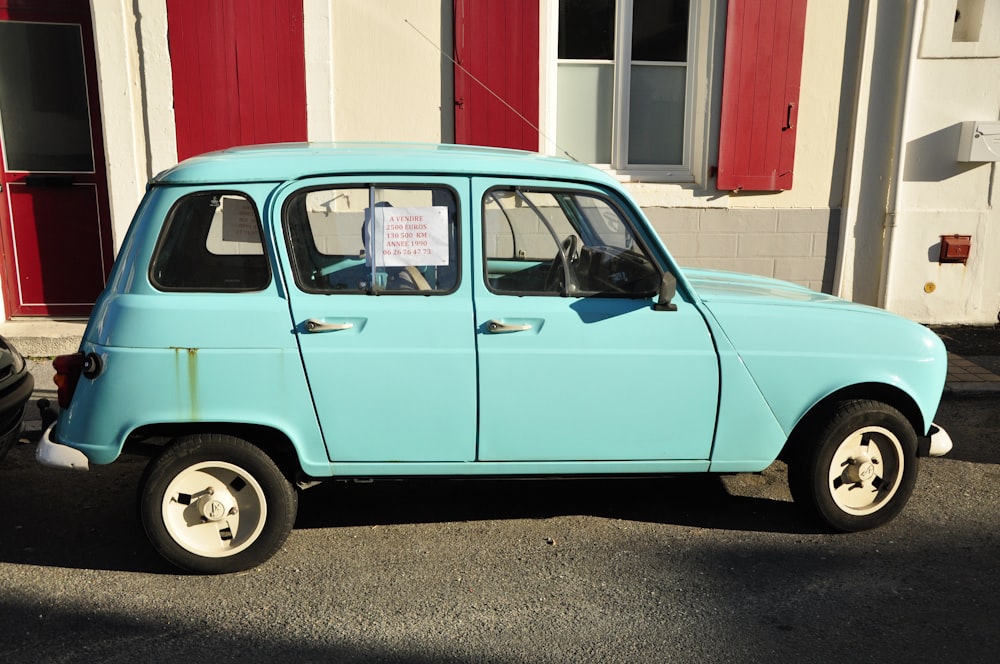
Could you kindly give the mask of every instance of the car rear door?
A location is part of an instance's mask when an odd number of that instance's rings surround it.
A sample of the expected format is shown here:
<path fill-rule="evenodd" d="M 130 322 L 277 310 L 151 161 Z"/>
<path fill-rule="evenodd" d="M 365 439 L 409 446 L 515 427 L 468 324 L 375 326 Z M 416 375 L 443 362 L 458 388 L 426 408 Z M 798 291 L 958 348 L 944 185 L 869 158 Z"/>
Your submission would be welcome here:
<path fill-rule="evenodd" d="M 476 363 L 471 288 L 462 259 L 461 224 L 468 219 L 466 178 L 357 177 L 309 179 L 285 188 L 275 203 L 281 217 L 292 318 L 313 400 L 331 461 L 338 462 L 419 462 L 472 461 L 475 456 L 476 422 Z"/>

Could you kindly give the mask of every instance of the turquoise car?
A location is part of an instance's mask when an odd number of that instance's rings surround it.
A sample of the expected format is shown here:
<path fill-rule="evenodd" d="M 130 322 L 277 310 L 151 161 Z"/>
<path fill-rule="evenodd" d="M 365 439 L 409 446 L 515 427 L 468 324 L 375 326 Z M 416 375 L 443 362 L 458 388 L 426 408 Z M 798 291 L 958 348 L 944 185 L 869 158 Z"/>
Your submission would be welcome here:
<path fill-rule="evenodd" d="M 880 526 L 901 511 L 915 484 L 919 456 L 946 454 L 952 442 L 933 422 L 945 382 L 947 353 L 929 329 L 886 312 L 764 277 L 679 268 L 631 198 L 612 177 L 583 164 L 521 152 L 449 145 L 296 145 L 240 147 L 192 158 L 154 178 L 140 206 L 77 353 L 55 359 L 61 414 L 39 443 L 37 458 L 46 465 L 79 469 L 112 462 L 125 451 L 152 455 L 141 482 L 140 514 L 151 543 L 170 563 L 200 573 L 232 572 L 256 566 L 277 552 L 294 525 L 298 491 L 329 478 L 498 477 L 756 472 L 784 459 L 793 496 L 832 530 L 855 531 Z"/>

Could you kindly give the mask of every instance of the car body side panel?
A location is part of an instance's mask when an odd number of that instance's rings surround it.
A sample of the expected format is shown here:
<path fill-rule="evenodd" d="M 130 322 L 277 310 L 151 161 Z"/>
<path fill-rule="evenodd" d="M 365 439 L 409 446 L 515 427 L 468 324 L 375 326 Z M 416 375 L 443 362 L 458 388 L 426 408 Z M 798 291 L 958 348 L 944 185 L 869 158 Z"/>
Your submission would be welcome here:
<path fill-rule="evenodd" d="M 811 408 L 826 397 L 844 388 L 869 383 L 891 386 L 908 395 L 919 409 L 923 419 L 921 435 L 927 431 L 935 414 L 944 386 L 947 361 L 943 344 L 932 332 L 919 325 L 876 309 L 853 306 L 803 306 L 794 304 L 709 301 L 708 306 L 718 320 L 774 414 L 783 431 L 788 434 Z"/>
<path fill-rule="evenodd" d="M 859 305 L 794 284 L 764 277 L 690 268 L 686 273 L 709 321 L 719 351 L 722 374 L 722 394 L 711 471 L 720 472 L 763 470 L 780 452 L 792 430 L 814 406 L 836 392 L 863 384 L 891 386 L 909 397 L 921 412 L 923 434 L 930 425 L 943 391 L 947 357 L 939 338 L 924 327 L 880 309 Z"/>
<path fill-rule="evenodd" d="M 723 338 L 719 343 L 719 353 L 722 381 L 718 421 L 712 454 L 710 472 L 758 472 L 769 466 L 779 454 L 787 439 L 787 433 L 781 428 L 768 404 L 752 379 L 740 357 Z"/>
<path fill-rule="evenodd" d="M 104 367 L 96 379 L 80 378 L 70 407 L 61 412 L 55 435 L 58 441 L 83 451 L 93 464 L 111 463 L 120 453 L 130 432 L 147 425 L 190 423 L 243 423 L 271 427 L 284 433 L 295 446 L 305 473 L 328 476 L 330 467 L 304 375 L 283 284 L 276 273 L 264 289 L 254 292 L 162 292 L 151 287 L 146 270 L 162 224 L 134 223 L 116 263 L 109 285 L 97 302 L 80 350 L 101 356 Z M 152 187 L 140 207 L 140 213 L 162 220 L 176 200 L 209 187 Z M 261 183 L 238 187 L 222 186 L 218 189 L 243 192 L 256 203 L 259 211 L 274 185 Z M 264 246 L 275 264 L 269 235 L 265 233 Z"/>
<path fill-rule="evenodd" d="M 57 441 L 83 451 L 93 465 L 110 463 L 119 455 L 126 438 L 134 430 L 150 424 L 217 423 L 237 423 L 273 428 L 285 434 L 294 443 L 304 472 L 318 476 L 329 475 L 330 466 L 317 425 L 310 396 L 304 382 L 298 350 L 294 348 L 244 349 L 237 351 L 203 348 L 130 349 L 118 347 L 111 349 L 84 342 L 82 350 L 95 353 L 103 359 L 104 375 L 92 380 L 81 377 L 69 408 L 61 412 L 56 431 Z M 129 408 L 127 404 L 143 404 L 141 409 Z"/>
<path fill-rule="evenodd" d="M 337 462 L 332 465 L 332 474 L 337 477 L 404 477 L 427 476 L 452 477 L 511 477 L 587 475 L 598 476 L 609 476 L 635 474 L 659 475 L 681 473 L 702 473 L 708 471 L 709 463 L 703 460 L 588 461 L 532 461 L 421 462 Z"/>

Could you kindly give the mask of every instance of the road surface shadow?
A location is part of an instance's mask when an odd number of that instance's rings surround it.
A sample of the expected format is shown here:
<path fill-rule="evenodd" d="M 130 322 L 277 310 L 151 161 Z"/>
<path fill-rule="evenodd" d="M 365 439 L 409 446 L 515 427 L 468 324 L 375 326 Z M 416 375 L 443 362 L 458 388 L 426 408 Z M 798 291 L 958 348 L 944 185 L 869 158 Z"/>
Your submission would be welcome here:
<path fill-rule="evenodd" d="M 64 471 L 40 466 L 34 459 L 35 445 L 22 443 L 13 448 L 0 469 L 0 526 L 0 562 L 30 565 L 161 573 L 177 573 L 156 554 L 147 540 L 138 517 L 136 502 L 138 482 L 146 459 L 124 455 L 114 464 L 94 468 L 87 472 Z"/>
<path fill-rule="evenodd" d="M 370 483 L 331 481 L 301 493 L 296 528 L 309 529 L 353 526 L 549 518 L 568 514 L 717 529 L 787 533 L 819 532 L 789 501 L 750 495 L 732 495 L 722 478 L 711 476 L 669 477 L 504 480 L 488 479 L 464 480 L 438 479 L 383 480 Z M 114 464 L 79 473 L 45 468 L 34 462 L 34 444 L 17 445 L 0 468 L 0 499 L 7 508 L 0 512 L 0 563 L 174 574 L 178 571 L 161 560 L 147 541 L 137 514 L 136 499 L 144 458 L 126 455 Z"/>

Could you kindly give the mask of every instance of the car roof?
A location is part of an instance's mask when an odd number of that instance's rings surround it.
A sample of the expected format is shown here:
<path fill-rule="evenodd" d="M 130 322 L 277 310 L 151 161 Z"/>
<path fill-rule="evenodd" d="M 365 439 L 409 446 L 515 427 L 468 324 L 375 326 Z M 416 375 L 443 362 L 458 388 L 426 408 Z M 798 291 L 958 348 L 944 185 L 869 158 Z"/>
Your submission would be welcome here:
<path fill-rule="evenodd" d="M 497 175 L 523 177 L 562 179 L 615 185 L 616 181 L 609 175 L 593 167 L 566 159 L 517 150 L 448 144 L 394 143 L 285 143 L 236 147 L 192 157 L 154 177 L 152 184 L 190 184 L 264 182 L 280 182 L 314 176 L 364 174 L 422 174 Z"/>

